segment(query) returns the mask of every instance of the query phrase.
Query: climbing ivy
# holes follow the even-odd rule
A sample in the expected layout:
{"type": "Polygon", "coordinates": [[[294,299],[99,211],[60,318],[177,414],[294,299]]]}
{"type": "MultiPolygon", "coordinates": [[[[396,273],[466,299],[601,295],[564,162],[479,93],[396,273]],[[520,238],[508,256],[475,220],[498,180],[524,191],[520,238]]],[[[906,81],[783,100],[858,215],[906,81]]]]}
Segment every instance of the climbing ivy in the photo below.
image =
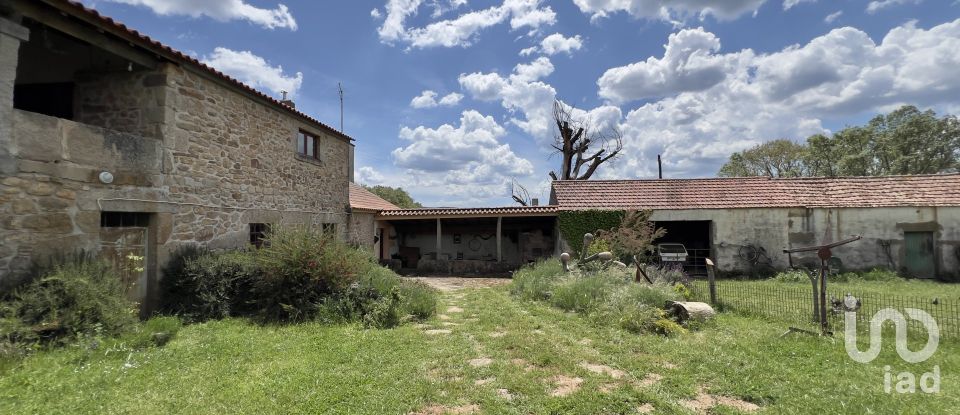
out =
{"type": "Polygon", "coordinates": [[[558,222],[561,235],[567,242],[573,250],[571,254],[578,255],[582,248],[583,236],[586,232],[595,234],[599,230],[608,230],[619,226],[623,218],[624,212],[619,210],[581,210],[579,211],[561,211],[558,215],[558,222]]]}

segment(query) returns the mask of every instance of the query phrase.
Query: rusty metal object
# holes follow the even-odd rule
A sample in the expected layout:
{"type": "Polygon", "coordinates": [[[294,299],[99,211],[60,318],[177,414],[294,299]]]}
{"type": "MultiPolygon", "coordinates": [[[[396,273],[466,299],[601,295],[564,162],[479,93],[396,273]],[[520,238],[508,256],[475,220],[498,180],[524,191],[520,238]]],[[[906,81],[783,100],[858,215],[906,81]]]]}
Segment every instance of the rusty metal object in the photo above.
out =
{"type": "Polygon", "coordinates": [[[862,238],[859,234],[855,236],[836,242],[816,246],[788,249],[782,251],[789,254],[800,252],[809,252],[816,251],[818,257],[821,261],[820,275],[819,296],[816,292],[816,281],[810,278],[814,285],[814,306],[821,328],[821,335],[831,335],[828,324],[827,293],[827,278],[829,274],[829,261],[832,257],[832,248],[854,242],[862,238]]]}

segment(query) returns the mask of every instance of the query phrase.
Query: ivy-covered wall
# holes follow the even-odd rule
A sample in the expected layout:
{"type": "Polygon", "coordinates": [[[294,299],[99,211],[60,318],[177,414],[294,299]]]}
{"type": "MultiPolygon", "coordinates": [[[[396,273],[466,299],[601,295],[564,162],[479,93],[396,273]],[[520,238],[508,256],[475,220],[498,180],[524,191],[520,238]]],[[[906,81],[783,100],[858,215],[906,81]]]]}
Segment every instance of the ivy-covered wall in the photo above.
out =
{"type": "Polygon", "coordinates": [[[571,254],[578,255],[582,249],[583,237],[584,233],[591,233],[595,234],[599,230],[607,230],[618,227],[623,219],[624,211],[618,210],[580,210],[578,211],[562,211],[558,213],[558,222],[560,233],[563,238],[570,246],[574,250],[571,254]]]}

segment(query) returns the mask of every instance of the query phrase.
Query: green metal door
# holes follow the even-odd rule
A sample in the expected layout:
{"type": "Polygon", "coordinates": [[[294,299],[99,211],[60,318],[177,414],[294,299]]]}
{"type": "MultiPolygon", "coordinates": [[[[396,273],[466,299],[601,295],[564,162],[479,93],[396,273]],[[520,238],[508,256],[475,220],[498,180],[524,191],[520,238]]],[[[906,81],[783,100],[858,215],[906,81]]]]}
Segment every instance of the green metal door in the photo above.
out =
{"type": "Polygon", "coordinates": [[[909,276],[916,278],[934,278],[936,270],[935,263],[933,232],[904,232],[904,245],[905,249],[904,262],[904,266],[909,276]]]}

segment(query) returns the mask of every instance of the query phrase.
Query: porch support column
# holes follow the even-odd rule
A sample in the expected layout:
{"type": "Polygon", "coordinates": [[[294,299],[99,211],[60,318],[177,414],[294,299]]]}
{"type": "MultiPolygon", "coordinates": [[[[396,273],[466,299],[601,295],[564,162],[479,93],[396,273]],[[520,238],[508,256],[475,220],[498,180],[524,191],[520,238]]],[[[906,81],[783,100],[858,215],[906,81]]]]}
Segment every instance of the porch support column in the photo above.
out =
{"type": "Polygon", "coordinates": [[[437,231],[436,240],[436,257],[435,259],[439,261],[441,258],[442,243],[441,242],[442,231],[441,226],[441,219],[437,217],[436,222],[436,233],[437,231]]]}
{"type": "Polygon", "coordinates": [[[502,244],[501,240],[502,226],[502,217],[497,217],[496,240],[497,262],[502,262],[502,244]]]}

